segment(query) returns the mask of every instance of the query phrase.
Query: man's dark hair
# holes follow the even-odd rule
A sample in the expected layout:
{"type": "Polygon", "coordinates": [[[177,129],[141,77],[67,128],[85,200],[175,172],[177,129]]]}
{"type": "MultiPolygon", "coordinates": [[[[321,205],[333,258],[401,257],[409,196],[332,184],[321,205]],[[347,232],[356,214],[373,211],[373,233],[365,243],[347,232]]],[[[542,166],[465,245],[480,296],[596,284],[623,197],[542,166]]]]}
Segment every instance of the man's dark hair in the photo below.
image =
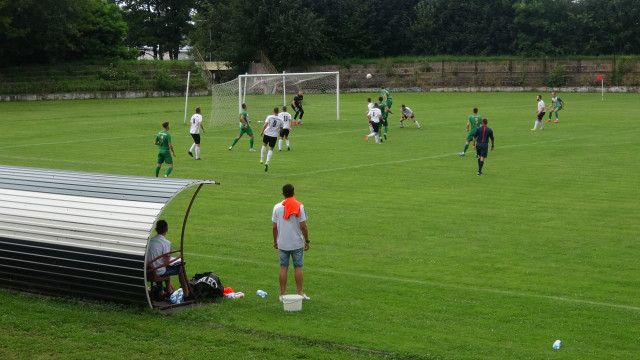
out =
{"type": "Polygon", "coordinates": [[[162,125],[164,129],[165,127],[165,129],[169,127],[169,122],[163,122],[162,125]]]}
{"type": "Polygon", "coordinates": [[[286,112],[287,111],[287,107],[285,106],[282,107],[282,112],[286,112]]]}
{"type": "Polygon", "coordinates": [[[200,107],[196,107],[195,112],[198,114],[202,113],[201,112],[201,108],[200,107]]]}
{"type": "Polygon", "coordinates": [[[488,122],[487,118],[483,118],[482,120],[482,124],[487,125],[488,123],[488,122]]]}
{"type": "Polygon", "coordinates": [[[382,102],[383,101],[383,97],[381,95],[378,100],[382,102]]]}
{"type": "Polygon", "coordinates": [[[285,186],[284,184],[282,191],[284,196],[286,197],[290,197],[294,196],[294,186],[291,184],[286,184],[285,186]]]}
{"type": "Polygon", "coordinates": [[[164,220],[158,220],[158,221],[156,224],[156,232],[159,234],[164,234],[168,229],[168,225],[166,221],[164,220]]]}
{"type": "Polygon", "coordinates": [[[478,108],[476,107],[473,108],[473,113],[477,113],[478,112],[478,108]]]}
{"type": "Polygon", "coordinates": [[[248,108],[246,107],[248,106],[244,103],[240,106],[244,109],[248,108]]]}
{"type": "Polygon", "coordinates": [[[278,114],[279,112],[279,108],[278,107],[274,107],[273,111],[275,113],[273,114],[278,114]]]}

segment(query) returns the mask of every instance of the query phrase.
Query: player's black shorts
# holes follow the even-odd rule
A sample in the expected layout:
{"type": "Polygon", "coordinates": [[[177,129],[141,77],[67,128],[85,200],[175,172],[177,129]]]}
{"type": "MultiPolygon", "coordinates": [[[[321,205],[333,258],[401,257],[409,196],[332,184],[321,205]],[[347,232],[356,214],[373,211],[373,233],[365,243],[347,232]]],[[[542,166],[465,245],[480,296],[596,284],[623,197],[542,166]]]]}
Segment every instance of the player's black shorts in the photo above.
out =
{"type": "Polygon", "coordinates": [[[196,144],[200,144],[200,134],[191,134],[192,137],[195,143],[196,144]]]}
{"type": "Polygon", "coordinates": [[[263,142],[264,144],[268,144],[268,146],[272,148],[276,145],[277,139],[277,137],[273,137],[266,135],[264,135],[263,138],[263,142]]]}
{"type": "Polygon", "coordinates": [[[378,132],[379,130],[380,123],[378,121],[378,123],[371,121],[370,123],[374,133],[378,132]]]}
{"type": "Polygon", "coordinates": [[[290,130],[291,129],[281,129],[279,133],[280,137],[288,137],[290,130]]]}
{"type": "Polygon", "coordinates": [[[537,120],[542,120],[545,114],[545,112],[540,112],[537,116],[537,120]]]}
{"type": "Polygon", "coordinates": [[[476,145],[476,152],[479,157],[481,157],[486,158],[488,155],[488,143],[482,143],[478,142],[476,145]]]}

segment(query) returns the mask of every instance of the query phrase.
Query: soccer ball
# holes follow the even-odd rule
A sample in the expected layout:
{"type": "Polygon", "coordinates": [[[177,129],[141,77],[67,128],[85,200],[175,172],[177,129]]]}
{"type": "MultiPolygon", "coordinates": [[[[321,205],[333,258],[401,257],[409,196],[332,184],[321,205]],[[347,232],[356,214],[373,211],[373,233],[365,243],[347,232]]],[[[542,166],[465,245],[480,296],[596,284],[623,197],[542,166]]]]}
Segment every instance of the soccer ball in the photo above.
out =
{"type": "Polygon", "coordinates": [[[372,77],[372,75],[371,74],[367,74],[366,77],[367,79],[371,79],[372,77]]]}

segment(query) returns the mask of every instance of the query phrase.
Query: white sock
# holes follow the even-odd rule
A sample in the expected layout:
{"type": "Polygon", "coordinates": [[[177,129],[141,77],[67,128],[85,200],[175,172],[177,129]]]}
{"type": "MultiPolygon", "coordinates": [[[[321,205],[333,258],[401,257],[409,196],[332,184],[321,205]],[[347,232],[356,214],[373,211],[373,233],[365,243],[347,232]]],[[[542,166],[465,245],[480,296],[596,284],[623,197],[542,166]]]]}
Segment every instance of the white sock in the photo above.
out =
{"type": "Polygon", "coordinates": [[[417,128],[421,128],[420,123],[419,125],[418,121],[416,121],[414,122],[417,127],[417,128]]]}
{"type": "Polygon", "coordinates": [[[260,161],[262,162],[264,159],[265,154],[266,150],[266,146],[263,145],[261,148],[261,152],[260,161]]]}
{"type": "Polygon", "coordinates": [[[273,153],[273,152],[270,148],[267,154],[267,158],[266,163],[267,165],[270,161],[272,157],[273,153]]]}
{"type": "Polygon", "coordinates": [[[278,145],[278,149],[281,150],[282,148],[282,143],[283,143],[282,139],[280,139],[278,145]]]}
{"type": "Polygon", "coordinates": [[[534,130],[536,130],[538,126],[538,120],[535,120],[534,125],[534,130]]]}
{"type": "Polygon", "coordinates": [[[200,157],[200,147],[198,146],[196,146],[195,151],[196,155],[196,159],[199,159],[200,157]]]}
{"type": "Polygon", "coordinates": [[[193,143],[189,151],[189,152],[193,152],[193,151],[196,146],[196,145],[197,144],[193,143]]]}
{"type": "Polygon", "coordinates": [[[286,143],[287,147],[290,147],[290,143],[288,139],[287,138],[286,143]]]}
{"type": "Polygon", "coordinates": [[[375,133],[371,132],[373,133],[371,133],[366,137],[369,138],[375,136],[375,133]]]}
{"type": "Polygon", "coordinates": [[[379,140],[380,138],[378,134],[375,134],[375,142],[378,143],[379,143],[379,140]]]}

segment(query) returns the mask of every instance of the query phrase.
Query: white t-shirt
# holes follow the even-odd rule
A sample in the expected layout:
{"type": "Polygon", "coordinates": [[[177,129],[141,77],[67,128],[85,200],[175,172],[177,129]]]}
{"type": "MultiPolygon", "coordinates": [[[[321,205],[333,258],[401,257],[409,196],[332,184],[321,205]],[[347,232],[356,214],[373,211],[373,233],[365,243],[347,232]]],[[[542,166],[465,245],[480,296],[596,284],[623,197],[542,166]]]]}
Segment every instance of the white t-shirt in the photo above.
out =
{"type": "Polygon", "coordinates": [[[285,129],[291,129],[291,123],[290,121],[292,117],[290,113],[286,112],[281,112],[280,114],[279,112],[279,117],[283,120],[283,124],[282,128],[285,129]]]}
{"type": "Polygon", "coordinates": [[[278,137],[280,129],[283,127],[283,119],[281,118],[277,115],[269,115],[266,119],[265,121],[268,125],[265,129],[263,134],[271,137],[278,137]]]}
{"type": "Polygon", "coordinates": [[[540,100],[538,103],[538,110],[539,114],[541,112],[545,112],[545,104],[543,100],[540,100]]]}
{"type": "MultiPolygon", "coordinates": [[[[171,244],[162,234],[158,234],[151,238],[149,244],[148,249],[147,262],[163,254],[171,252],[171,244]]],[[[158,266],[163,264],[162,257],[154,262],[151,266],[153,267],[158,266]]],[[[161,267],[155,270],[157,275],[162,275],[165,271],[165,267],[161,267]]]]}
{"type": "Polygon", "coordinates": [[[202,123],[202,116],[203,115],[195,113],[191,118],[190,122],[191,126],[190,131],[191,134],[199,134],[200,127],[202,123]]]}
{"type": "Polygon", "coordinates": [[[288,219],[284,219],[284,206],[281,201],[274,206],[272,216],[272,222],[277,224],[278,231],[277,242],[279,250],[289,251],[299,249],[304,247],[304,237],[300,229],[300,223],[307,220],[306,212],[303,205],[300,206],[300,216],[292,215],[288,219]]]}
{"type": "Polygon", "coordinates": [[[382,117],[381,110],[377,108],[374,108],[368,112],[370,113],[368,114],[371,120],[372,121],[379,124],[380,120],[381,115],[382,117]]]}
{"type": "Polygon", "coordinates": [[[409,117],[413,114],[412,110],[408,107],[405,107],[405,110],[402,110],[402,113],[406,116],[404,117],[409,117]]]}
{"type": "Polygon", "coordinates": [[[370,102],[368,104],[368,110],[371,111],[374,107],[374,103],[370,102]]]}

